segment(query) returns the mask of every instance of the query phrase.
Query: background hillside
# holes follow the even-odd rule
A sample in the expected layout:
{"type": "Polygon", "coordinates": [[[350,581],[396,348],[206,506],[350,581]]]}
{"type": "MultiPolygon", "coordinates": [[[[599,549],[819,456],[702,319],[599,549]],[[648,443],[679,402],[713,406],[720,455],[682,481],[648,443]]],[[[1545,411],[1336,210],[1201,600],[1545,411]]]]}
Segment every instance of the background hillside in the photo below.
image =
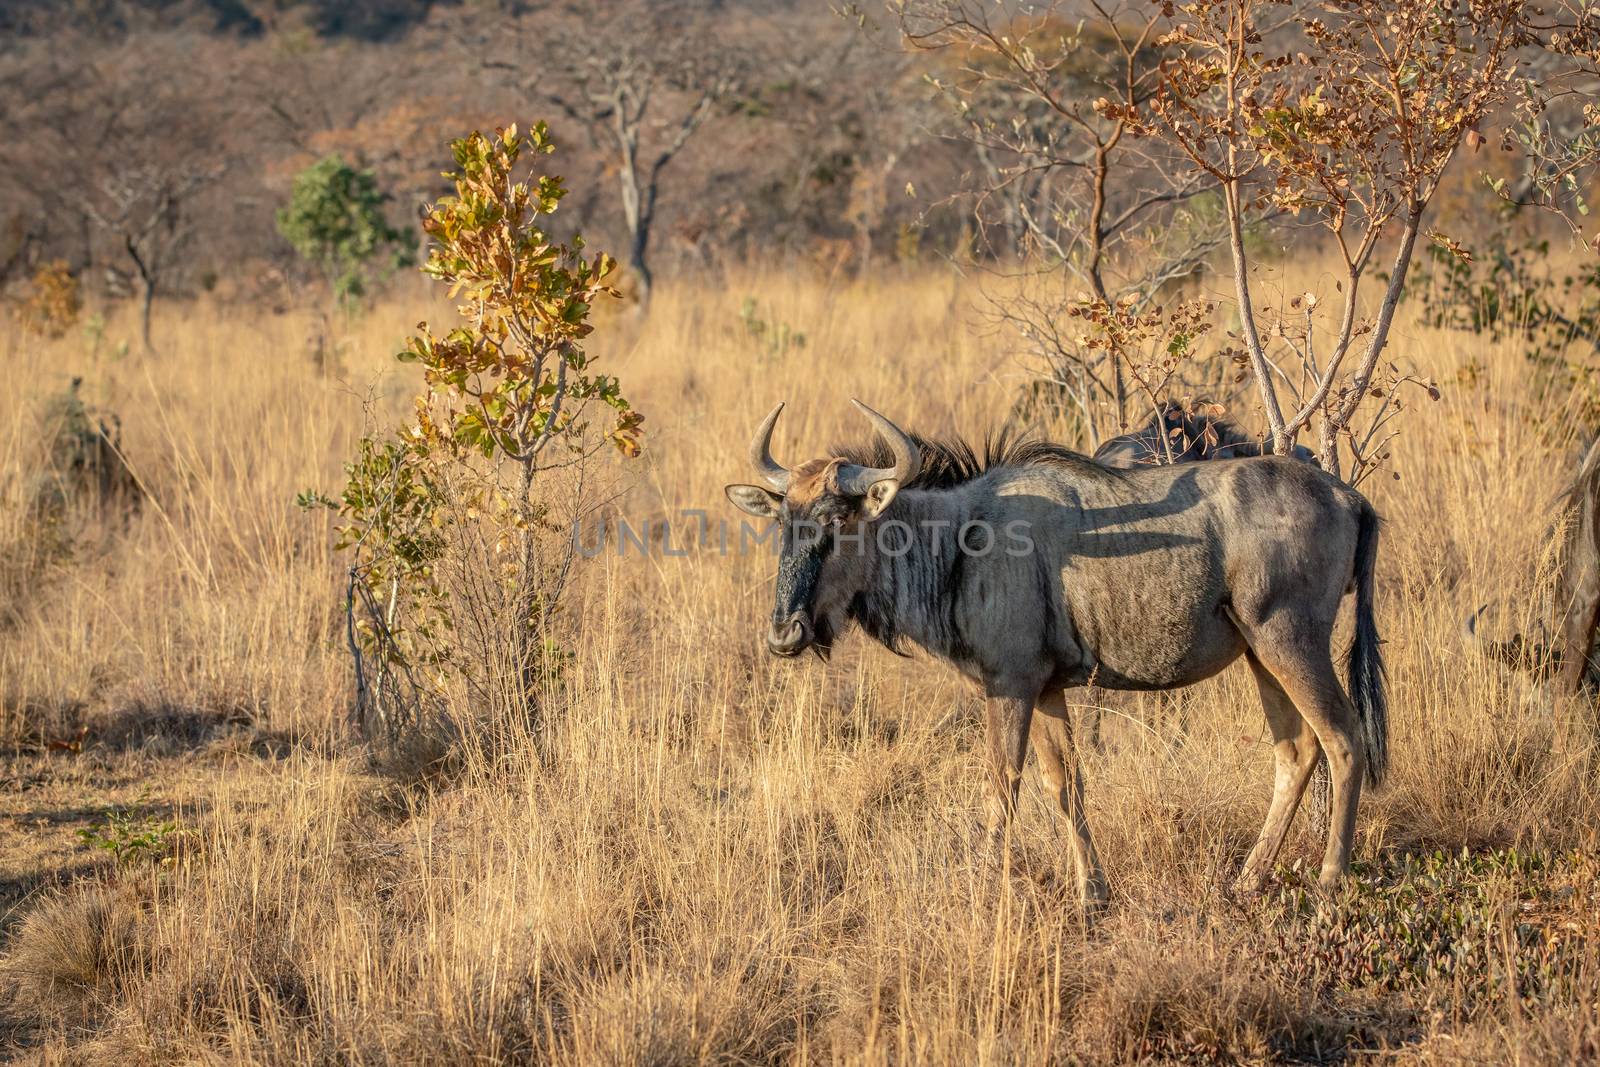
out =
{"type": "MultiPolygon", "coordinates": [[[[108,189],[150,172],[180,168],[216,176],[182,198],[166,223],[189,234],[164,287],[177,297],[218,287],[247,294],[306,280],[272,222],[296,172],[330,152],[375,172],[396,220],[413,227],[418,206],[442,192],[446,139],[470,128],[545,117],[563,150],[562,171],[576,191],[563,222],[611,248],[622,247],[625,228],[617,184],[618,156],[567,63],[673,35],[684,62],[728,70],[737,83],[662,175],[651,257],[662,269],[720,267],[760,255],[862,267],[874,257],[949,254],[959,243],[963,223],[957,212],[925,208],[958,190],[966,150],[940,136],[948,109],[934,104],[921,78],[937,61],[911,60],[821,4],[618,2],[598,21],[587,4],[134,3],[5,5],[0,43],[0,89],[8,100],[0,130],[0,285],[26,278],[37,264],[60,258],[99,290],[130,290],[132,265],[108,216],[108,189]]],[[[694,90],[663,81],[655,90],[639,149],[647,160],[670,141],[694,90]]]]}

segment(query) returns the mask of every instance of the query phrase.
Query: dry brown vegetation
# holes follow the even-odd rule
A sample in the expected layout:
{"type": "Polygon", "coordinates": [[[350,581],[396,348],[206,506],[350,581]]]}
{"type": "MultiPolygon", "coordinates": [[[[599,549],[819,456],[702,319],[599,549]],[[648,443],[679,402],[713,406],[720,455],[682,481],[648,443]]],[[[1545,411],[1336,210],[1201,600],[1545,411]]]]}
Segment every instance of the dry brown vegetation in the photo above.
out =
{"type": "MultiPolygon", "coordinates": [[[[984,788],[973,726],[939,724],[976,698],[949,670],[848,640],[830,663],[777,661],[760,650],[770,556],[604,554],[585,565],[562,622],[572,661],[548,710],[548,741],[473,748],[451,774],[405,781],[370,773],[344,722],[352,699],[330,516],[293,506],[299,490],[335,488],[368,404],[387,418],[408,390],[389,354],[436,297],[394,298],[352,325],[337,374],[320,374],[303,352],[310,315],[158,305],[161,357],[90,358],[76,332],[55,340],[11,332],[0,345],[10,384],[0,391],[0,740],[0,1033],[17,1055],[75,1062],[1131,1062],[1389,1061],[1558,1063],[1600,1056],[1596,752],[1588,720],[1462,645],[1459,620],[1482,601],[1507,599],[1494,625],[1528,629],[1545,608],[1550,511],[1578,433],[1565,389],[1545,390],[1515,345],[1428,329],[1402,307],[1394,353],[1444,385],[1442,400],[1411,413],[1389,478],[1365,486],[1387,521],[1378,603],[1393,687],[1392,781],[1363,805],[1355,877],[1335,900],[1313,892],[1315,845],[1293,837],[1275,887],[1260,901],[1232,900],[1225,887],[1256,834],[1269,787],[1271,755],[1253,686],[1239,666],[1193,691],[1161,722],[1153,701],[1119,701],[1102,751],[1087,754],[1091,815],[1114,888],[1110,915],[1092,932],[1079,924],[1062,830],[1030,779],[1007,873],[995,872],[970,843],[984,788]],[[34,504],[54,393],[77,373],[88,402],[118,415],[140,506],[73,498],[44,518],[34,504]]],[[[648,449],[613,510],[636,521],[703,506],[719,517],[753,423],[779,397],[792,402],[777,453],[796,460],[858,430],[845,399],[859,395],[910,428],[978,434],[1005,418],[1019,386],[972,314],[973,294],[944,274],[892,275],[842,286],[775,273],[730,287],[663,281],[648,319],[618,314],[593,341],[649,420],[648,449]],[[805,331],[806,346],[775,355],[740,318],[747,296],[767,319],[805,331]]],[[[125,308],[108,331],[126,337],[138,328],[125,308]]]]}

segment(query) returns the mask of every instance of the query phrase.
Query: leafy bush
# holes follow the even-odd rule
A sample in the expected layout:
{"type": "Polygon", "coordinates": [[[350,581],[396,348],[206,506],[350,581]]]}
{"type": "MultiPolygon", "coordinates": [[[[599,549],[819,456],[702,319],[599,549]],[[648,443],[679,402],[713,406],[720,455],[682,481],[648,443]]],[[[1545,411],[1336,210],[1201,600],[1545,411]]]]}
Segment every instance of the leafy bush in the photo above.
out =
{"type": "Polygon", "coordinates": [[[1452,242],[1437,242],[1428,248],[1414,284],[1426,325],[1487,336],[1494,340],[1517,339],[1526,344],[1526,357],[1539,364],[1560,359],[1574,343],[1600,352],[1600,263],[1584,262],[1576,270],[1553,271],[1549,239],[1536,236],[1515,236],[1509,218],[1489,233],[1479,255],[1452,242]]]}
{"type": "Polygon", "coordinates": [[[17,502],[0,525],[0,623],[11,618],[29,602],[52,567],[70,557],[85,532],[117,530],[140,507],[143,491],[123,455],[118,417],[92,409],[82,397],[82,379],[74,378],[65,390],[44,402],[38,434],[31,435],[29,460],[20,465],[14,483],[0,485],[0,500],[17,502]]]}
{"type": "Polygon", "coordinates": [[[144,793],[134,805],[109,810],[103,820],[77,831],[78,839],[89,847],[109,853],[120,865],[146,861],[164,864],[170,862],[173,848],[188,831],[181,828],[175,819],[161,817],[145,810],[149,795],[144,793]]]}
{"type": "Polygon", "coordinates": [[[758,358],[763,362],[775,362],[782,359],[791,351],[805,347],[807,340],[806,334],[779,320],[769,312],[765,316],[754,297],[745,297],[739,313],[740,319],[748,335],[758,344],[760,349],[758,358]]]}
{"type": "Polygon", "coordinates": [[[67,389],[49,400],[42,414],[43,430],[40,464],[29,493],[30,514],[47,523],[60,523],[75,506],[81,505],[125,511],[137,509],[142,492],[123,454],[118,416],[93,410],[82,397],[82,378],[73,378],[67,389]]]}
{"type": "MultiPolygon", "coordinates": [[[[1520,216],[1503,210],[1498,221],[1475,250],[1441,238],[1428,248],[1408,289],[1418,297],[1424,323],[1435,328],[1465,332],[1518,346],[1529,365],[1540,394],[1573,409],[1580,424],[1591,432],[1600,426],[1600,381],[1591,358],[1600,353],[1600,261],[1554,258],[1548,238],[1519,229],[1520,216]]],[[[1476,385],[1482,368],[1470,362],[1457,372],[1462,384],[1476,385]]],[[[1564,430],[1552,423],[1545,428],[1553,434],[1564,430]]]]}
{"type": "Polygon", "coordinates": [[[432,761],[458,729],[442,709],[453,696],[488,714],[537,724],[540,690],[562,659],[547,634],[574,555],[562,514],[586,506],[582,472],[602,447],[637,455],[641,418],[624,399],[614,378],[594,373],[584,346],[594,302],[615,292],[606,284],[615,263],[604,253],[586,257],[582,237],[556,243],[543,228],[567,192],[560,178],[527,172],[522,158],[554,151],[543,123],[522,134],[515,125],[490,136],[477,133],[453,142],[455,194],[431,206],[423,226],[433,243],[423,270],[462,298],[460,323],[438,336],[423,323],[397,358],[421,366],[424,381],[411,424],[394,435],[362,440],[341,498],[341,547],[352,549],[350,638],[358,669],[358,716],[366,736],[408,763],[432,761]]]}
{"type": "Polygon", "coordinates": [[[323,275],[337,300],[349,301],[363,296],[374,274],[392,271],[413,264],[414,235],[391,226],[383,209],[389,197],[379,189],[374,172],[354,168],[335,153],[316,162],[295,177],[289,203],[276,215],[277,229],[302,257],[314,264],[323,275]]]}

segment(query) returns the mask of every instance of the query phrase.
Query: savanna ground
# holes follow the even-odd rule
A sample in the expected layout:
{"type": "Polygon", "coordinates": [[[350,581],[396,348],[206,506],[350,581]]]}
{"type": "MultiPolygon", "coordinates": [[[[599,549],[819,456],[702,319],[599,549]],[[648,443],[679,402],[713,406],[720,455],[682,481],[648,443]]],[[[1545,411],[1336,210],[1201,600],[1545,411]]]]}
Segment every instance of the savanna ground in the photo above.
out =
{"type": "MultiPolygon", "coordinates": [[[[1459,634],[1467,610],[1498,597],[1491,627],[1529,629],[1547,608],[1551,502],[1571,468],[1578,431],[1568,388],[1550,389],[1515,346],[1425,329],[1403,310],[1393,353],[1441,382],[1443,398],[1408,412],[1393,469],[1363,485],[1386,520],[1378,601],[1392,688],[1393,776],[1362,808],[1355,877],[1331,900],[1312,889],[1320,848],[1300,826],[1264,899],[1237,901],[1227,888],[1265,813],[1272,759],[1253,685],[1238,665],[1161,713],[1153,700],[1116,700],[1101,751],[1085,751],[1091,820],[1114,887],[1112,909],[1091,932],[1077,919],[1064,833],[1030,776],[1005,875],[971,847],[984,789],[976,740],[975,694],[949,670],[848,639],[831,662],[774,660],[761,647],[773,562],[766,554],[604,555],[586,564],[564,615],[569,664],[544,758],[514,745],[420,782],[373,773],[352,739],[341,569],[327,512],[294,506],[302,489],[334,490],[368,407],[396,416],[413,382],[389,357],[418,318],[446,311],[433,294],[389,301],[351,324],[337,359],[319,368],[306,354],[312,316],[200,304],[163,310],[161,357],[95,355],[79,331],[53,342],[7,331],[0,403],[0,739],[0,1038],[17,1057],[72,1062],[944,1062],[1563,1062],[1600,1056],[1600,872],[1595,743],[1583,713],[1473,652],[1459,634]],[[145,492],[142,507],[39,530],[23,504],[50,434],[50,403],[77,374],[89,402],[122,418],[122,445],[145,492]]],[[[611,511],[637,521],[697,506],[732,519],[721,486],[750,478],[742,455],[755,422],[779,398],[791,401],[775,452],[793,461],[862,430],[846,401],[857,395],[910,428],[978,435],[1007,417],[1022,376],[979,322],[968,285],[930,271],[849,284],[773,274],[724,285],[663,284],[648,319],[614,314],[595,335],[596,349],[648,417],[649,445],[611,511]],[[805,332],[805,345],[778,353],[747,328],[746,299],[759,317],[805,332]]]]}

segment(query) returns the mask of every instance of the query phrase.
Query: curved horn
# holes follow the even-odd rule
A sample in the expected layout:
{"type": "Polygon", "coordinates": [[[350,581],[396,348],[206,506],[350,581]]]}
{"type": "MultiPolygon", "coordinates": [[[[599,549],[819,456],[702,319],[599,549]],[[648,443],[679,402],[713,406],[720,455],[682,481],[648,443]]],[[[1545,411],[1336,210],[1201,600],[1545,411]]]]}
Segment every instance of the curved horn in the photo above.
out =
{"type": "Polygon", "coordinates": [[[1477,624],[1481,618],[1491,605],[1491,603],[1485,603],[1467,616],[1462,627],[1462,636],[1472,643],[1480,643],[1484,640],[1477,632],[1477,624]]]}
{"type": "Polygon", "coordinates": [[[873,483],[891,478],[903,486],[912,480],[921,469],[921,452],[914,440],[885,417],[854,398],[851,402],[866,416],[882,439],[888,444],[895,459],[894,468],[873,468],[850,465],[841,468],[839,475],[840,486],[848,493],[864,495],[873,483]]]}
{"type": "Polygon", "coordinates": [[[770,440],[776,423],[785,405],[781,401],[769,414],[758,428],[750,446],[749,456],[752,463],[770,487],[780,493],[786,493],[790,482],[790,472],[775,461],[770,453],[770,440]]]}

